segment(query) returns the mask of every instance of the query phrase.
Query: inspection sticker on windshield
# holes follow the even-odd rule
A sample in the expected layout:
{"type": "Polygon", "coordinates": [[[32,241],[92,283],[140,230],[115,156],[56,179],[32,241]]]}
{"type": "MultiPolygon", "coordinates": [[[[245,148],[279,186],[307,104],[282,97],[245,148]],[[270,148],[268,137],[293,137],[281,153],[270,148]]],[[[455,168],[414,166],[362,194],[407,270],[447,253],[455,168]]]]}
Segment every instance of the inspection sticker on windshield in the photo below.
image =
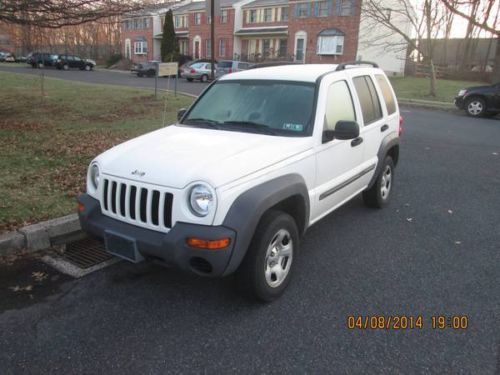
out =
{"type": "Polygon", "coordinates": [[[304,126],[302,124],[284,123],[283,125],[283,129],[287,130],[298,131],[303,131],[304,126]]]}

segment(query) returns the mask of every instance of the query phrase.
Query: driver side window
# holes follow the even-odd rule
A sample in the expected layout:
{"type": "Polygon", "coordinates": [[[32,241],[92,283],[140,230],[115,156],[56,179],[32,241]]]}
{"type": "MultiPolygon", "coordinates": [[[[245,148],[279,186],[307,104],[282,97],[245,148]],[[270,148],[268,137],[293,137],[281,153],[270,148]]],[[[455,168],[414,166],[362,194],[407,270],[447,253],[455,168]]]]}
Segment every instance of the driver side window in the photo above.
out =
{"type": "Polygon", "coordinates": [[[356,121],[355,111],[351,93],[346,81],[342,80],[331,84],[328,90],[325,117],[325,130],[334,130],[337,122],[341,120],[348,121],[356,121]]]}

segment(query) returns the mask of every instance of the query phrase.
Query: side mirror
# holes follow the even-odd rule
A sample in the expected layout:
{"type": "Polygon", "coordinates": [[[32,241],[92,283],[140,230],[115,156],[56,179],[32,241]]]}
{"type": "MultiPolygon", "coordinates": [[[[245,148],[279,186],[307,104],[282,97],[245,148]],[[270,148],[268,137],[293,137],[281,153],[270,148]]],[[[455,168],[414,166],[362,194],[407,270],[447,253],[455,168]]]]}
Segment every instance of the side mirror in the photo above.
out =
{"type": "Polygon", "coordinates": [[[334,134],[335,138],[341,140],[345,140],[354,139],[359,137],[359,124],[355,121],[344,121],[342,120],[337,122],[335,127],[334,134]]]}
{"type": "Polygon", "coordinates": [[[186,108],[182,108],[178,110],[177,116],[177,120],[180,121],[186,112],[187,110],[186,108]]]}

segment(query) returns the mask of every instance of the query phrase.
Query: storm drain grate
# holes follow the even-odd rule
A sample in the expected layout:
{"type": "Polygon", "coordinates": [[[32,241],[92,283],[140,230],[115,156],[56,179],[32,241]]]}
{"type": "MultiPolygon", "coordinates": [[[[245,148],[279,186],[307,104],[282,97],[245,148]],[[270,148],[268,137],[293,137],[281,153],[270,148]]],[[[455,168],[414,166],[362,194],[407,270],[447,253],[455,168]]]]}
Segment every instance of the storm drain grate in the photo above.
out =
{"type": "Polygon", "coordinates": [[[63,257],[71,263],[81,268],[86,269],[107,261],[113,258],[113,256],[105,251],[102,243],[96,240],[89,238],[85,238],[85,239],[70,243],[67,244],[63,257]]]}

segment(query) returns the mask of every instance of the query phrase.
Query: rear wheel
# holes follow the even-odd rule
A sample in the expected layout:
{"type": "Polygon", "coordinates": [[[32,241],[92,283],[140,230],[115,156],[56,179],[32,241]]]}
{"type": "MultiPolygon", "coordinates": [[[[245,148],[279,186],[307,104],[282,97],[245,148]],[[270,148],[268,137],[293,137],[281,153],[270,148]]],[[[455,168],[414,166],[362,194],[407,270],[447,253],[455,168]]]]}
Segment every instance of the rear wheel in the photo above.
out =
{"type": "Polygon", "coordinates": [[[63,66],[63,70],[67,71],[68,69],[69,71],[69,65],[68,64],[64,64],[63,66]]]}
{"type": "Polygon", "coordinates": [[[377,208],[381,208],[385,207],[388,203],[390,199],[392,188],[394,176],[394,162],[390,156],[386,156],[379,174],[376,179],[376,180],[371,188],[363,192],[363,199],[365,204],[369,207],[377,208]]]}
{"type": "Polygon", "coordinates": [[[143,73],[138,72],[137,75],[139,77],[143,77],[143,73]]]}
{"type": "Polygon", "coordinates": [[[467,100],[466,105],[466,111],[468,115],[474,117],[478,117],[483,116],[486,112],[486,105],[484,100],[476,97],[477,98],[471,98],[467,100]]]}
{"type": "Polygon", "coordinates": [[[38,68],[42,69],[40,68],[44,68],[44,66],[43,62],[40,62],[37,64],[38,68]]]}
{"type": "Polygon", "coordinates": [[[299,235],[296,223],[290,215],[280,211],[269,211],[262,218],[257,228],[244,260],[237,273],[240,284],[255,297],[264,302],[270,302],[281,296],[289,284],[294,265],[293,261],[297,254],[299,246],[299,235]]]}

